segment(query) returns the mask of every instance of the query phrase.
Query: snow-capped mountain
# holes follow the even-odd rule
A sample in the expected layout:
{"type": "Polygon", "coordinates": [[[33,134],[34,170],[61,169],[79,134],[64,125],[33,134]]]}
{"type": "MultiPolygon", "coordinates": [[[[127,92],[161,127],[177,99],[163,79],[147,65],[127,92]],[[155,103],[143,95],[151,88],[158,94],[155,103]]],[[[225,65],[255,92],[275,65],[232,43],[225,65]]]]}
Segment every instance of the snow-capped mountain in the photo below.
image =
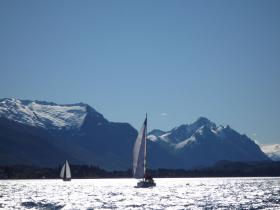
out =
{"type": "MultiPolygon", "coordinates": [[[[94,109],[88,105],[82,103],[66,105],[61,105],[49,102],[36,101],[12,99],[2,99],[0,102],[0,165],[23,164],[28,164],[46,166],[56,166],[67,159],[72,163],[98,165],[102,168],[109,169],[127,169],[131,167],[133,145],[137,134],[137,130],[127,123],[120,123],[110,122],[94,109]]],[[[149,157],[148,162],[149,167],[154,168],[188,168],[204,166],[208,166],[221,160],[244,161],[269,160],[268,158],[260,149],[256,144],[245,135],[241,135],[228,126],[216,126],[216,124],[205,118],[202,117],[193,123],[189,124],[185,124],[174,128],[169,131],[154,130],[149,133],[147,151],[149,157]]]]}
{"type": "Polygon", "coordinates": [[[44,102],[38,101],[22,100],[12,99],[2,99],[0,102],[0,117],[5,118],[20,123],[28,125],[37,127],[41,127],[51,129],[73,129],[80,128],[87,114],[87,105],[83,104],[64,105],[60,105],[53,103],[44,102]]]}
{"type": "Polygon", "coordinates": [[[278,161],[280,161],[280,144],[264,144],[259,146],[261,147],[261,148],[264,153],[273,160],[278,161]]]}
{"type": "Polygon", "coordinates": [[[198,120],[191,124],[184,124],[174,128],[171,130],[166,132],[158,130],[154,130],[149,133],[148,135],[148,139],[152,141],[163,141],[167,143],[177,149],[183,148],[186,145],[192,142],[196,141],[198,136],[206,135],[207,131],[209,134],[209,132],[216,136],[220,138],[225,138],[224,127],[225,126],[216,126],[216,124],[212,122],[208,119],[204,117],[199,117],[198,120]]]}
{"type": "Polygon", "coordinates": [[[157,129],[158,130],[153,130],[149,133],[148,138],[149,139],[153,141],[157,141],[157,140],[166,142],[174,146],[178,145],[193,139],[193,135],[197,132],[202,132],[200,129],[204,127],[208,127],[209,128],[214,130],[212,131],[219,132],[219,128],[217,128],[215,124],[206,118],[202,117],[201,116],[198,120],[191,124],[184,124],[174,128],[171,130],[167,132],[162,131],[157,129]]]}
{"type": "Polygon", "coordinates": [[[164,131],[158,132],[153,131],[149,133],[148,138],[150,141],[158,143],[160,145],[170,153],[174,154],[178,158],[184,160],[185,167],[194,167],[199,165],[203,166],[210,165],[220,160],[243,161],[248,161],[269,160],[267,156],[260,150],[259,146],[245,135],[240,134],[228,126],[224,127],[223,125],[218,126],[206,118],[200,117],[198,120],[191,124],[185,124],[174,128],[169,131],[165,132],[164,131]]]}
{"type": "Polygon", "coordinates": [[[27,164],[47,166],[54,166],[68,159],[70,162],[80,164],[90,164],[97,165],[107,169],[125,169],[130,167],[131,163],[131,152],[137,132],[134,128],[127,123],[120,123],[110,122],[94,109],[88,105],[82,103],[66,105],[61,105],[49,102],[36,101],[12,99],[2,99],[0,102],[0,164],[27,164]]]}

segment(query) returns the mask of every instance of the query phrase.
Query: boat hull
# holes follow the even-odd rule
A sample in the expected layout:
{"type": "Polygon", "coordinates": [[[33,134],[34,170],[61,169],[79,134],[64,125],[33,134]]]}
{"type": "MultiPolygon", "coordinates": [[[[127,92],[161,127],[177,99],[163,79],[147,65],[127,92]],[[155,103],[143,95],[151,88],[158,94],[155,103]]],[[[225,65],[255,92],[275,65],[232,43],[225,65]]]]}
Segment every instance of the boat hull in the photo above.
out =
{"type": "Polygon", "coordinates": [[[63,178],[63,181],[71,181],[71,178],[63,178]]]}
{"type": "Polygon", "coordinates": [[[136,184],[138,185],[134,187],[138,188],[144,188],[155,187],[156,185],[156,183],[152,181],[141,181],[136,184]]]}

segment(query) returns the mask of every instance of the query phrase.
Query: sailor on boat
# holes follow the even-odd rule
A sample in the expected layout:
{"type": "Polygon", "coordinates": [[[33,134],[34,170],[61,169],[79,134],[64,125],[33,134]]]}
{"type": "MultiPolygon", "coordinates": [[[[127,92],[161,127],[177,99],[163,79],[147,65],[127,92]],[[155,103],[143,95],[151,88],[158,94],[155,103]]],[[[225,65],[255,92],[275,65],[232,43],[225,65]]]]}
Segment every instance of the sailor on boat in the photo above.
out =
{"type": "Polygon", "coordinates": [[[147,174],[146,174],[144,178],[145,182],[147,182],[151,184],[154,184],[155,186],[155,183],[152,176],[147,174]]]}

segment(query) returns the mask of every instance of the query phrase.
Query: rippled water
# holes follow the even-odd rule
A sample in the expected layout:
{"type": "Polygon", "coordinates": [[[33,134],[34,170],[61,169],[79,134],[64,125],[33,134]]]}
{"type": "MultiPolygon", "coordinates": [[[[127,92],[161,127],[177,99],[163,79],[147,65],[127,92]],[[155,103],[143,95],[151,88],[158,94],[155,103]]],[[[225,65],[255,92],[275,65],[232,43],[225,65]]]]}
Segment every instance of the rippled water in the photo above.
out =
{"type": "Polygon", "coordinates": [[[64,182],[60,180],[0,180],[0,208],[7,209],[106,209],[110,209],[114,208],[119,209],[280,209],[280,178],[184,178],[182,179],[175,178],[171,179],[155,179],[157,186],[150,189],[145,189],[133,188],[136,184],[137,180],[131,179],[97,179],[81,180],[75,179],[70,182],[64,182]]]}

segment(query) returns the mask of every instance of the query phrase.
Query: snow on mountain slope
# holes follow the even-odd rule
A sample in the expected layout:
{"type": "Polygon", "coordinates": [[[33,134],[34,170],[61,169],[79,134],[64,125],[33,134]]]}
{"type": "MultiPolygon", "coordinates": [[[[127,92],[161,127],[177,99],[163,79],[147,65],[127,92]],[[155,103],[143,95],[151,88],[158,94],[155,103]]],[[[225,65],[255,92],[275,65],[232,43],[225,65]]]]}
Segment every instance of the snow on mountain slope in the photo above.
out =
{"type": "Polygon", "coordinates": [[[30,125],[30,126],[41,127],[51,129],[74,129],[79,128],[82,124],[87,114],[86,105],[82,104],[66,105],[60,105],[53,103],[49,103],[45,102],[24,100],[10,99],[2,99],[0,102],[0,117],[6,118],[20,123],[30,125]]]}
{"type": "Polygon", "coordinates": [[[280,159],[280,144],[263,144],[261,145],[260,146],[262,151],[267,155],[273,160],[275,160],[279,161],[280,159]]]}
{"type": "Polygon", "coordinates": [[[191,144],[196,142],[196,139],[194,135],[191,136],[191,137],[183,141],[178,143],[178,144],[175,145],[175,148],[178,149],[184,148],[186,145],[191,144]]]}
{"type": "Polygon", "coordinates": [[[218,126],[206,118],[201,117],[192,124],[184,124],[174,128],[166,132],[152,132],[148,135],[148,139],[162,148],[168,153],[174,155],[177,159],[183,163],[185,168],[188,168],[200,166],[208,166],[222,160],[237,161],[258,161],[269,160],[269,158],[262,152],[257,144],[245,135],[240,134],[228,126],[218,126]]]}
{"type": "Polygon", "coordinates": [[[162,131],[160,132],[155,132],[159,130],[154,130],[149,133],[148,138],[149,140],[154,141],[163,141],[178,149],[179,149],[190,143],[195,141],[197,135],[204,135],[205,127],[213,133],[213,135],[220,136],[218,137],[223,138],[224,134],[224,127],[222,126],[217,126],[212,122],[206,118],[202,117],[201,117],[193,123],[191,124],[184,124],[180,126],[176,127],[171,130],[167,132],[162,131]]]}
{"type": "Polygon", "coordinates": [[[213,123],[209,124],[207,124],[203,125],[195,131],[193,130],[194,133],[188,139],[178,142],[180,143],[175,144],[175,148],[177,149],[181,149],[190,144],[193,144],[198,143],[199,140],[198,140],[200,136],[205,136],[209,137],[211,135],[215,136],[218,138],[223,139],[225,136],[224,131],[224,127],[222,126],[218,126],[218,127],[213,123]]]}
{"type": "Polygon", "coordinates": [[[248,142],[243,142],[243,136],[232,129],[228,126],[225,127],[221,125],[218,126],[206,118],[200,116],[194,123],[190,124],[185,124],[176,127],[167,132],[161,131],[161,133],[157,132],[150,132],[147,138],[154,142],[163,142],[171,149],[175,151],[178,150],[182,150],[188,147],[197,145],[201,145],[205,143],[205,141],[209,141],[213,142],[216,141],[223,142],[222,144],[234,145],[250,143],[249,139],[245,140],[248,142]],[[160,134],[155,136],[155,133],[160,134]]]}

